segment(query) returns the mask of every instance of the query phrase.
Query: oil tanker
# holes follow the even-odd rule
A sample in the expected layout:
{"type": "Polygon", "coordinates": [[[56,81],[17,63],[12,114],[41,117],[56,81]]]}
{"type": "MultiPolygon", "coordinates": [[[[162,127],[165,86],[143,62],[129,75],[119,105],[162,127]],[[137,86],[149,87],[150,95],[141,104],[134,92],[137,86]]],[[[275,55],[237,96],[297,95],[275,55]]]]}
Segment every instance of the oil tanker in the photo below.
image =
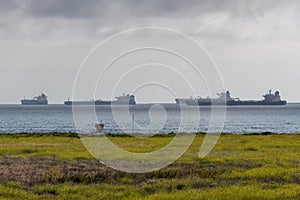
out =
{"type": "Polygon", "coordinates": [[[116,100],[102,100],[102,99],[86,101],[74,101],[68,100],[63,103],[66,105],[136,105],[135,96],[133,95],[128,94],[126,95],[124,94],[121,96],[116,97],[116,100]]]}
{"type": "Polygon", "coordinates": [[[269,106],[276,105],[286,105],[287,101],[281,99],[280,93],[277,91],[274,93],[272,93],[272,90],[268,90],[270,91],[264,95],[263,96],[264,100],[240,100],[240,98],[232,98],[229,91],[218,93],[217,92],[218,97],[216,98],[208,98],[210,97],[204,98],[199,97],[197,98],[179,98],[175,99],[177,105],[178,104],[183,104],[191,106],[199,106],[218,105],[239,106],[241,106],[246,105],[244,106],[259,105],[269,106]]]}
{"type": "Polygon", "coordinates": [[[42,94],[31,99],[27,99],[25,98],[21,100],[21,104],[24,105],[46,105],[48,104],[48,100],[46,95],[44,93],[40,93],[42,94]]]}

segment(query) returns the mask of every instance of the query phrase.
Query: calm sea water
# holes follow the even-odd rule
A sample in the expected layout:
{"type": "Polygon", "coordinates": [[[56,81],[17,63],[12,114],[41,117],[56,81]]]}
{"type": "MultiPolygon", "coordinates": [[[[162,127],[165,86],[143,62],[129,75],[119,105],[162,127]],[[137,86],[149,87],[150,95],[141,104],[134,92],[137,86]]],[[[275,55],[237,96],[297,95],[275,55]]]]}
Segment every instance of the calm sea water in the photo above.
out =
{"type": "MultiPolygon", "coordinates": [[[[163,105],[165,106],[137,105],[129,108],[129,114],[126,106],[114,108],[114,113],[109,106],[97,106],[96,111],[97,121],[105,124],[105,128],[106,132],[117,133],[131,132],[154,133],[165,133],[182,131],[187,132],[207,131],[211,116],[211,111],[210,107],[200,107],[200,113],[195,111],[199,108],[195,107],[189,107],[181,108],[175,104],[163,105]],[[182,109],[185,109],[185,117],[182,117],[182,109]],[[134,128],[133,126],[132,115],[134,115],[134,128]]],[[[31,106],[13,105],[0,105],[0,133],[40,132],[44,133],[51,132],[76,132],[77,130],[73,118],[72,107],[63,105],[31,106]]],[[[238,107],[227,107],[226,118],[222,132],[233,133],[240,133],[263,132],[268,131],[278,133],[295,133],[300,132],[300,104],[289,104],[286,106],[278,106],[264,107],[258,106],[238,107]]],[[[89,123],[84,124],[85,130],[93,132],[95,123],[92,119],[89,123]]],[[[90,119],[84,105],[79,112],[83,118],[90,119]]]]}

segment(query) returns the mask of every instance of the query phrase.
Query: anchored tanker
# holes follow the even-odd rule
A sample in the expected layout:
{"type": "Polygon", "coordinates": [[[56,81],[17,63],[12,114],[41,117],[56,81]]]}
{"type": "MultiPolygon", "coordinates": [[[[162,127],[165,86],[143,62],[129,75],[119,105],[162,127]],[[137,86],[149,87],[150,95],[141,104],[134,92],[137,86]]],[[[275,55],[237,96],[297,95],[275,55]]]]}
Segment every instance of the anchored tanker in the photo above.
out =
{"type": "Polygon", "coordinates": [[[136,96],[132,95],[126,94],[128,95],[123,94],[123,96],[119,96],[115,98],[117,99],[113,101],[106,100],[108,101],[104,100],[98,99],[100,100],[82,101],[71,101],[69,100],[64,102],[65,105],[134,105],[136,104],[135,97],[136,96]]]}
{"type": "Polygon", "coordinates": [[[271,90],[266,94],[262,96],[265,98],[262,100],[241,100],[238,98],[232,98],[229,91],[216,94],[220,97],[216,98],[200,98],[202,97],[194,98],[179,98],[175,99],[176,103],[178,104],[182,104],[198,106],[213,105],[226,105],[230,106],[241,105],[286,105],[288,101],[281,100],[281,98],[279,92],[277,91],[273,94],[271,90]]]}
{"type": "Polygon", "coordinates": [[[40,94],[42,95],[37,96],[32,99],[25,99],[25,98],[21,100],[21,104],[24,105],[47,105],[48,103],[47,96],[43,93],[40,94]]]}

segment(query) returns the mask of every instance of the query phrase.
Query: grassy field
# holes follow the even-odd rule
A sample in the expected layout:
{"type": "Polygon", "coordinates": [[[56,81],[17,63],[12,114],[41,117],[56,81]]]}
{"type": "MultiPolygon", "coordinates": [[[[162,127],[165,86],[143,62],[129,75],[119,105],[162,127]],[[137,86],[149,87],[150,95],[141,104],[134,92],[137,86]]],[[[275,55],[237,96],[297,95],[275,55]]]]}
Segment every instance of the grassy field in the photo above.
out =
{"type": "MultiPolygon", "coordinates": [[[[117,171],[104,166],[92,157],[84,147],[80,139],[73,134],[48,134],[44,135],[32,134],[19,134],[15,135],[0,135],[0,199],[300,199],[300,134],[282,135],[271,134],[265,135],[222,135],[211,153],[203,159],[198,158],[198,154],[204,135],[198,134],[188,151],[178,160],[166,168],[153,172],[141,174],[133,174],[117,171]]],[[[163,146],[172,140],[172,135],[147,138],[124,137],[111,135],[110,140],[125,149],[134,152],[148,152],[163,146]]]]}

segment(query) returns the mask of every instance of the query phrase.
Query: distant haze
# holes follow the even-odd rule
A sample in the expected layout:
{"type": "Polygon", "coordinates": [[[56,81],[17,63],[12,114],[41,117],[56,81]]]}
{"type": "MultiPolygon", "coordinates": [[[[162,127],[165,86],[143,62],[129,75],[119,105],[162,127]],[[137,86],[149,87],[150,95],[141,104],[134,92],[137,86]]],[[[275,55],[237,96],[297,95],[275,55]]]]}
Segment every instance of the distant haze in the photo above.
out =
{"type": "MultiPolygon", "coordinates": [[[[30,98],[42,92],[48,94],[50,103],[61,103],[72,95],[73,83],[79,66],[90,50],[97,44],[113,34],[136,27],[154,26],[178,30],[192,37],[204,46],[219,67],[226,89],[231,90],[232,96],[244,99],[262,99],[261,95],[271,89],[280,91],[283,98],[291,102],[300,102],[300,94],[297,89],[300,84],[300,2],[296,0],[268,1],[235,1],[163,0],[138,0],[116,1],[92,0],[88,1],[74,0],[50,0],[46,1],[34,0],[0,0],[0,103],[19,103],[19,100],[25,96],[30,98]]],[[[149,87],[137,92],[137,102],[157,101],[166,102],[174,102],[174,97],[163,92],[162,90],[153,88],[149,87]]],[[[204,96],[208,95],[206,91],[197,91],[198,95],[204,96]]],[[[189,98],[190,92],[180,94],[189,98]]],[[[180,87],[181,83],[175,83],[174,87],[180,87]]],[[[162,70],[162,75],[169,76],[162,70]]],[[[109,96],[98,96],[104,99],[109,96]]]]}

